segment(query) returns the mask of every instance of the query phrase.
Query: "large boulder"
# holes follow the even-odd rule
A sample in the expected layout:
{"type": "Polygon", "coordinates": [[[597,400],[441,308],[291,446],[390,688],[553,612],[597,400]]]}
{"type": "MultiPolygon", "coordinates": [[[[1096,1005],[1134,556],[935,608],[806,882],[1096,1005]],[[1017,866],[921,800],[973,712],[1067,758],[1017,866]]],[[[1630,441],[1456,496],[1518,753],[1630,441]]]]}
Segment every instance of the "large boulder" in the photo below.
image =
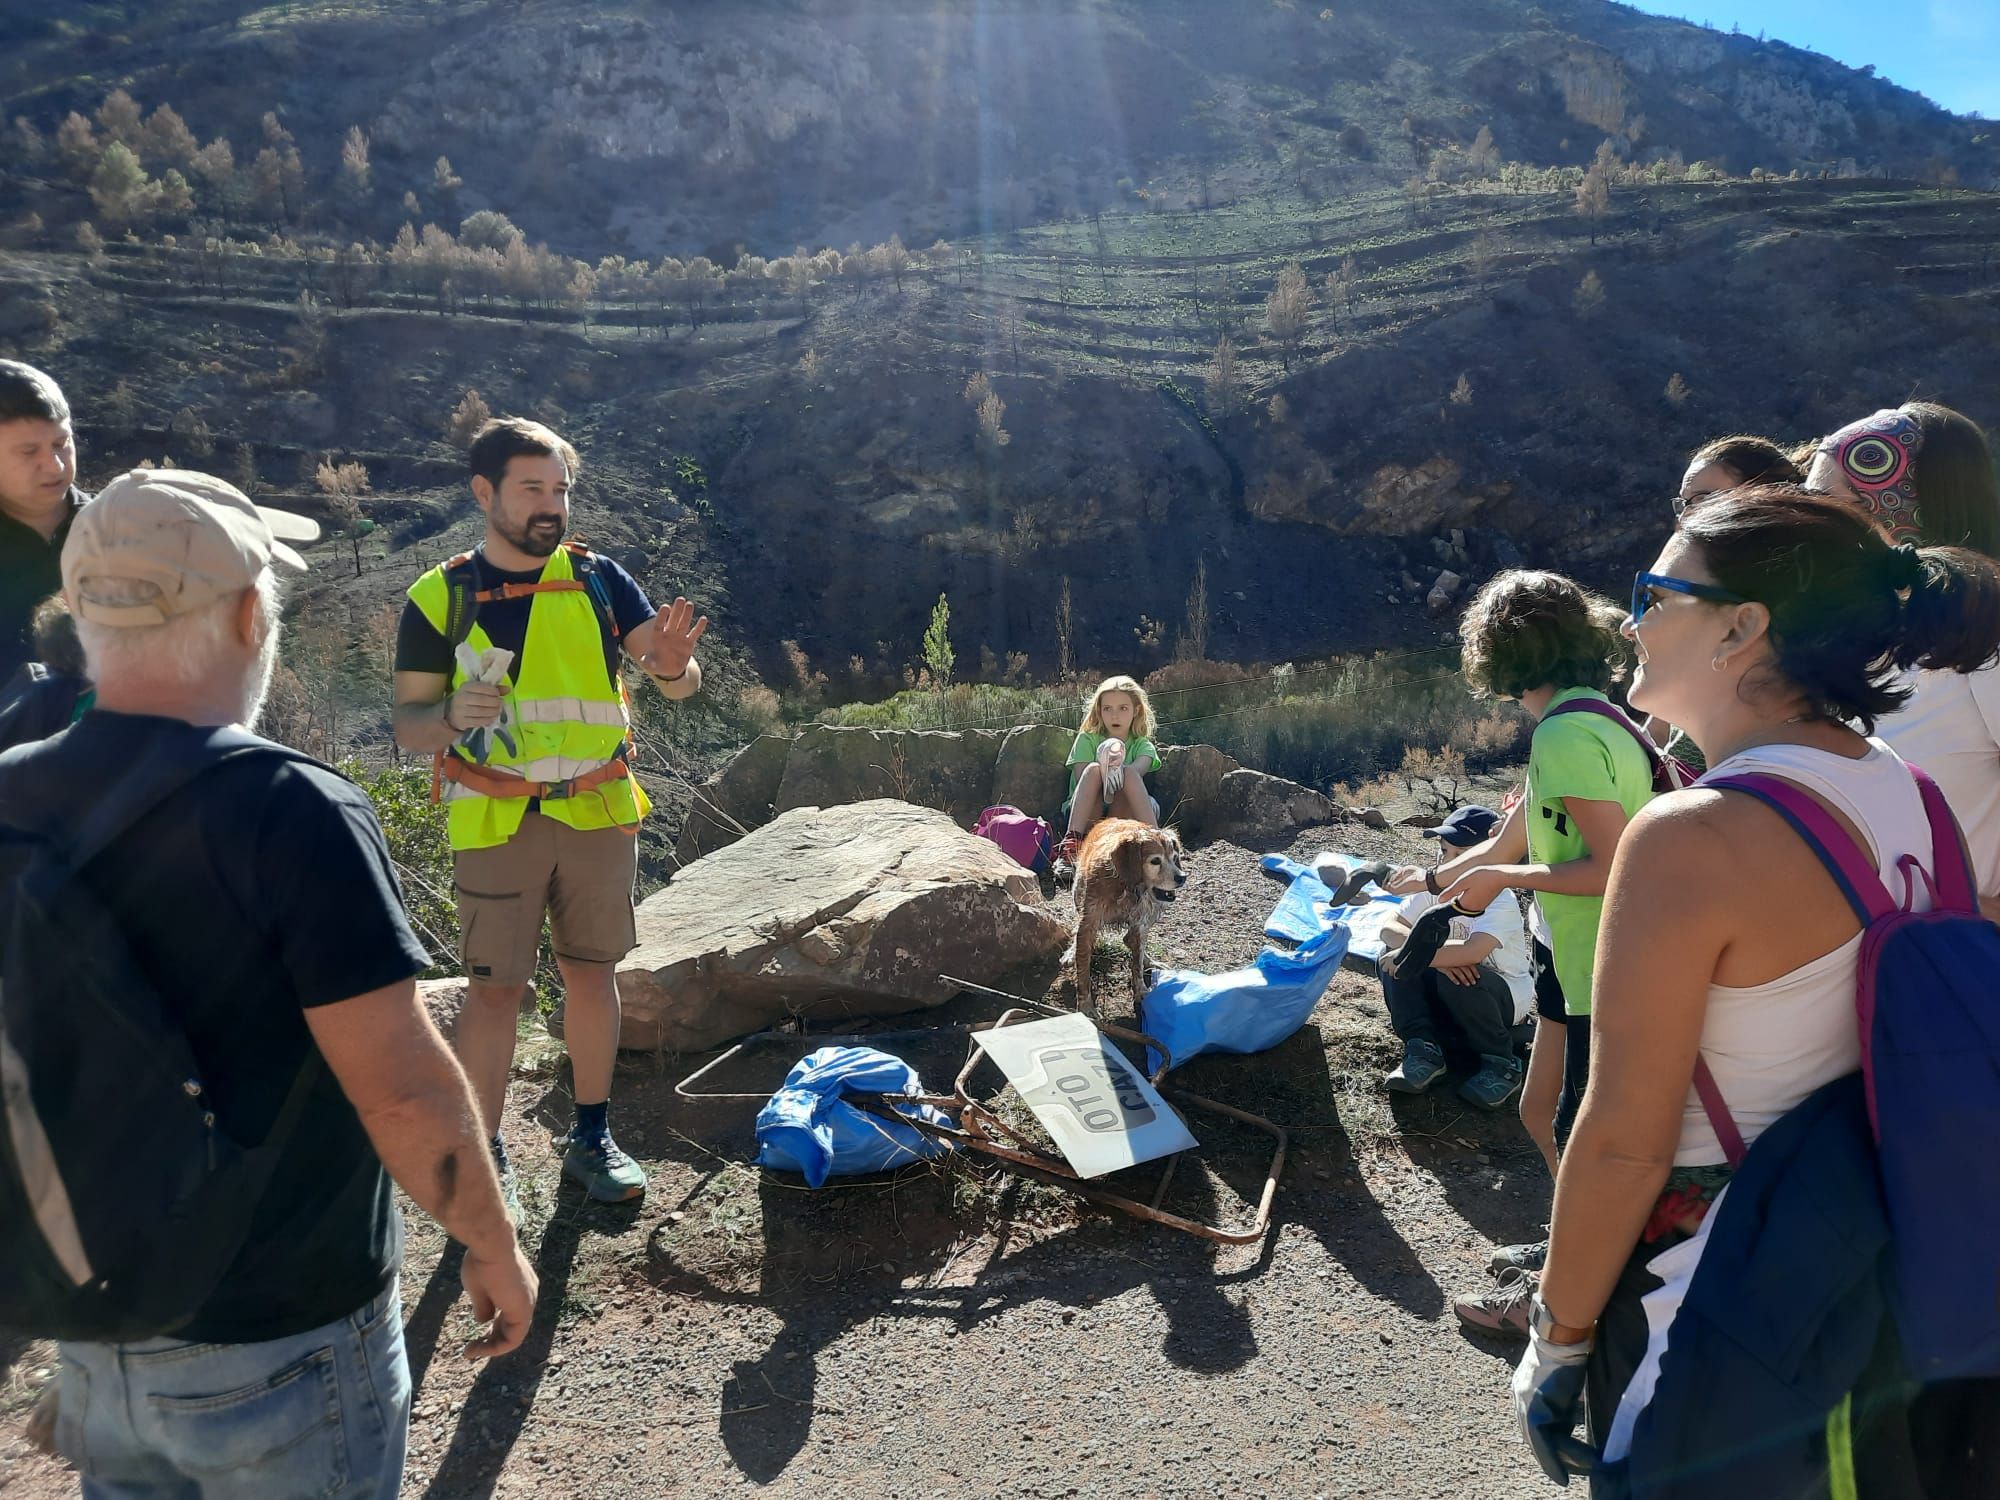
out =
{"type": "Polygon", "coordinates": [[[950,814],[882,798],[842,806],[792,808],[749,836],[686,867],[637,909],[638,945],[618,968],[623,1010],[621,1048],[700,1051],[795,1016],[824,1020],[904,1013],[941,1004],[955,992],[940,973],[987,983],[1065,946],[1071,929],[1057,907],[1043,900],[1037,879],[989,842],[966,833],[950,814]]]}
{"type": "Polygon", "coordinates": [[[813,725],[799,735],[788,754],[774,808],[779,813],[803,807],[823,807],[869,797],[895,799],[942,810],[960,825],[969,827],[988,803],[995,763],[1006,735],[1000,730],[910,731],[813,725]]]}
{"type": "Polygon", "coordinates": [[[751,830],[770,821],[793,742],[790,736],[760,735],[695,790],[674,853],[681,866],[743,837],[736,826],[751,830]]]}
{"type": "Polygon", "coordinates": [[[1223,776],[1208,810],[1203,831],[1206,838],[1248,845],[1278,839],[1288,839],[1303,827],[1337,821],[1343,814],[1332,798],[1299,784],[1249,769],[1236,769],[1223,776]]]}
{"type": "Polygon", "coordinates": [[[1160,804],[1162,821],[1175,827],[1186,840],[1209,837],[1210,810],[1224,776],[1239,769],[1237,762],[1217,748],[1206,745],[1166,746],[1160,751],[1162,765],[1148,780],[1149,791],[1160,804]]]}
{"type": "Polygon", "coordinates": [[[1023,725],[1007,731],[993,766],[988,805],[1011,805],[1055,823],[1068,793],[1067,755],[1077,732],[1059,725],[1023,725]]]}

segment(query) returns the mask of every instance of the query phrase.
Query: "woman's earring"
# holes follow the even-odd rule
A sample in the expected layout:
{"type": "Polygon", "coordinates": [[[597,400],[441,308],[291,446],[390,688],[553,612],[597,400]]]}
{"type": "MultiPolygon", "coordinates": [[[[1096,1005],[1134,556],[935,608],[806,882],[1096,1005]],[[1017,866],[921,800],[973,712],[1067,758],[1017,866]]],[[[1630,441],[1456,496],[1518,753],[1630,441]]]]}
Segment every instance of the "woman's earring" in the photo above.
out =
{"type": "Polygon", "coordinates": [[[1720,672],[1726,669],[1726,664],[1722,656],[1718,654],[1711,662],[1711,667],[1713,671],[1720,672]]]}

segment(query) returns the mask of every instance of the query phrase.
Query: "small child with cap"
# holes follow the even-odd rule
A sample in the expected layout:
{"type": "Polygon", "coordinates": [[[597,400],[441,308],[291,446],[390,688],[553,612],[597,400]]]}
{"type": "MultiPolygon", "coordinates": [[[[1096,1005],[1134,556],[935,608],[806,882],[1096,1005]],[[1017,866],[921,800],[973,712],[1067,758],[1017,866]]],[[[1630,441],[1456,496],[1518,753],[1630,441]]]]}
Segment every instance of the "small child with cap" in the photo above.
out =
{"type": "MultiPolygon", "coordinates": [[[[1394,1030],[1405,1046],[1402,1060],[1385,1080],[1390,1091],[1424,1093],[1444,1075],[1447,1060],[1439,1039],[1440,1027],[1455,1028],[1480,1059],[1480,1069],[1458,1087],[1458,1097],[1484,1110],[1499,1110],[1521,1087],[1523,1071],[1514,1049],[1514,1029],[1533,1012],[1534,992],[1523,918],[1517,901],[1506,893],[1487,910],[1474,914],[1440,911],[1429,921],[1419,920],[1436,907],[1437,897],[1422,891],[1403,897],[1401,908],[1384,929],[1384,943],[1402,948],[1386,954],[1379,966],[1385,1004],[1394,1030]]],[[[1443,858],[1488,839],[1500,817],[1488,808],[1465,806],[1424,836],[1438,838],[1443,858]]]]}

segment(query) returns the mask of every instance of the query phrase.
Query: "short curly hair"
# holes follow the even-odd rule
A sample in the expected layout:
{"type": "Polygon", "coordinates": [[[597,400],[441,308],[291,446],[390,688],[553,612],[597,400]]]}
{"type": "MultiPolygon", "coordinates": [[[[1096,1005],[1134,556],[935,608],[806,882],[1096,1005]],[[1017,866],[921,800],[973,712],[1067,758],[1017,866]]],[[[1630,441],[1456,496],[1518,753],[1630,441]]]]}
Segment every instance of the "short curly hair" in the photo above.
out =
{"type": "Polygon", "coordinates": [[[1478,591],[1461,620],[1462,668],[1468,684],[1476,695],[1517,699],[1539,687],[1604,689],[1623,676],[1629,652],[1620,630],[1626,612],[1562,574],[1538,570],[1508,570],[1497,575],[1478,591]]]}

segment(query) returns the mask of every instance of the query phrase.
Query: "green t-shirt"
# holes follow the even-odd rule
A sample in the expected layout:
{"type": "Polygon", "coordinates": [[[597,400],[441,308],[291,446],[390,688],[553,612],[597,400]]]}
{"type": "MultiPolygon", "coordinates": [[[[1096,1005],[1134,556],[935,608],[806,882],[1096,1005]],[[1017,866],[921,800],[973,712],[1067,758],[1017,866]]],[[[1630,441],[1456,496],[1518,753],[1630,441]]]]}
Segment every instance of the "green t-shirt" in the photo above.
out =
{"type": "MultiPolygon", "coordinates": [[[[1587,712],[1544,717],[1533,733],[1526,782],[1528,861],[1557,865],[1592,853],[1563,806],[1563,797],[1619,803],[1630,818],[1653,796],[1651,763],[1632,735],[1615,721],[1587,712]]],[[[1547,921],[1556,972],[1570,1015],[1590,1015],[1592,974],[1603,898],[1537,892],[1535,896],[1547,921]]],[[[1602,693],[1578,687],[1556,694],[1549,708],[1577,698],[1605,699],[1602,693]]]]}
{"type": "MultiPolygon", "coordinates": [[[[1073,798],[1084,767],[1093,762],[1097,751],[1107,736],[1086,731],[1079,733],[1071,748],[1066,763],[1069,768],[1069,795],[1073,798]]],[[[1148,775],[1160,765],[1158,754],[1151,740],[1141,737],[1127,741],[1125,765],[1128,769],[1148,775]]]]}

